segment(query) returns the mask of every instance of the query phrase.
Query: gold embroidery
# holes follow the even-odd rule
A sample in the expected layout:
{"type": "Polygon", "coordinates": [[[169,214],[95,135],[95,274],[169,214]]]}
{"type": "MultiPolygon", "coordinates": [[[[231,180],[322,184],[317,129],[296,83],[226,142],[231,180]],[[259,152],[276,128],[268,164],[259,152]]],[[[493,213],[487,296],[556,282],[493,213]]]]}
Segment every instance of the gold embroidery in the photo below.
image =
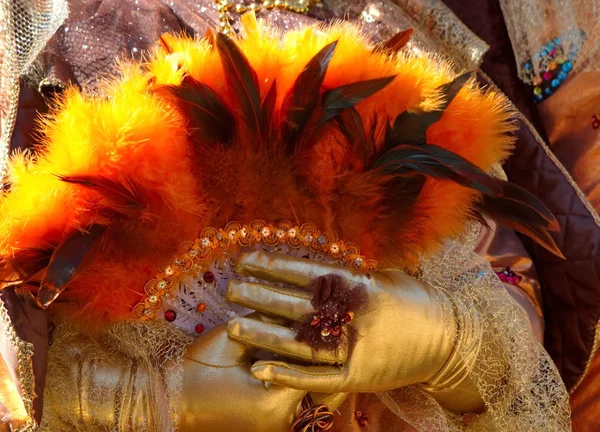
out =
{"type": "Polygon", "coordinates": [[[189,272],[194,268],[201,269],[204,261],[218,256],[223,252],[237,246],[246,247],[251,247],[258,243],[263,243],[268,246],[285,245],[297,249],[303,246],[314,252],[327,254],[331,260],[367,272],[374,271],[377,266],[377,261],[366,259],[360,252],[358,244],[338,240],[318,231],[314,225],[306,224],[299,226],[287,221],[283,221],[277,224],[269,224],[261,220],[256,220],[248,224],[241,224],[237,222],[229,222],[222,230],[210,227],[204,229],[200,237],[194,241],[186,241],[180,245],[179,253],[169,265],[162,269],[155,279],[148,281],[144,288],[146,295],[142,301],[134,307],[134,315],[141,319],[150,319],[162,306],[162,299],[166,294],[171,292],[179,276],[189,272]]]}

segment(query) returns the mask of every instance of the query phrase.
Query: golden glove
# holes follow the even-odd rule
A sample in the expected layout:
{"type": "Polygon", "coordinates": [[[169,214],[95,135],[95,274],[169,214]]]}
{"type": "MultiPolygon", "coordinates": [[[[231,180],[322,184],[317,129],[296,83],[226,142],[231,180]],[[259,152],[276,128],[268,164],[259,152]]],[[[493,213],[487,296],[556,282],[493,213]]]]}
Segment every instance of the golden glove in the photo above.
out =
{"type": "Polygon", "coordinates": [[[296,334],[290,327],[246,317],[235,318],[229,323],[228,334],[233,339],[307,364],[300,364],[281,361],[259,361],[251,367],[252,374],[258,379],[292,388],[325,393],[385,391],[413,384],[422,384],[447,408],[462,411],[480,410],[482,404],[478,392],[467,376],[464,358],[457,353],[457,348],[469,345],[472,359],[476,354],[477,341],[473,337],[477,323],[443,294],[435,292],[432,288],[399,271],[383,271],[372,274],[365,274],[341,267],[264,251],[254,251],[240,255],[235,270],[240,274],[264,280],[266,284],[230,280],[227,292],[228,301],[274,316],[304,322],[316,312],[311,303],[311,294],[305,290],[313,278],[334,273],[343,277],[352,284],[364,284],[368,293],[369,310],[350,321],[359,337],[334,351],[314,350],[307,344],[296,340],[296,334]],[[293,285],[299,289],[277,287],[267,282],[293,285]]]}
{"type": "MultiPolygon", "coordinates": [[[[89,338],[68,327],[61,327],[53,346],[44,403],[45,431],[72,431],[167,432],[175,430],[183,432],[212,431],[287,432],[300,411],[300,403],[308,392],[265,383],[254,378],[250,372],[251,360],[257,350],[228,338],[225,324],[199,337],[183,353],[183,372],[179,375],[178,358],[173,358],[160,366],[143,362],[123,351],[116,349],[104,339],[89,338]]],[[[346,394],[330,395],[312,394],[315,405],[323,403],[335,409],[345,400],[346,394]]],[[[141,342],[133,337],[121,344],[135,351],[135,345],[141,342]]],[[[170,339],[156,339],[156,343],[171,344],[170,339]]],[[[136,331],[115,334],[140,335],[136,331]]],[[[252,319],[264,319],[257,314],[253,314],[252,319]]]]}
{"type": "MultiPolygon", "coordinates": [[[[300,403],[308,391],[264,383],[253,377],[250,371],[251,359],[258,350],[228,338],[225,326],[220,326],[202,336],[189,347],[184,358],[183,390],[177,411],[179,416],[178,431],[197,431],[204,430],[216,432],[245,431],[249,432],[276,431],[288,431],[292,422],[300,412],[300,403]]],[[[337,408],[345,399],[346,395],[313,395],[314,404],[324,403],[332,409],[337,408]]],[[[254,313],[251,319],[261,322],[261,317],[254,313]]]]}

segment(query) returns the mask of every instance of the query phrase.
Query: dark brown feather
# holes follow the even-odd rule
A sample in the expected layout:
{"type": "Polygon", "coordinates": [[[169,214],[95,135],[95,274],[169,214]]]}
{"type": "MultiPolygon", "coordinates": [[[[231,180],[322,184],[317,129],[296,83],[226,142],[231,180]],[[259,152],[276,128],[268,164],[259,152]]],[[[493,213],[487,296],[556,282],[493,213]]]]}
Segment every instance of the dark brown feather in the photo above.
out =
{"type": "Polygon", "coordinates": [[[392,37],[386,41],[376,46],[373,51],[376,52],[385,52],[391,54],[395,54],[407,45],[411,38],[414,32],[413,28],[409,28],[409,29],[401,31],[396,34],[392,37]]]}
{"type": "Polygon", "coordinates": [[[540,199],[526,190],[515,184],[504,180],[497,180],[497,182],[502,188],[502,192],[501,196],[505,199],[514,201],[523,206],[526,206],[532,213],[532,215],[536,214],[547,222],[546,228],[551,231],[559,231],[560,229],[558,222],[552,213],[540,199]]]}
{"type": "Polygon", "coordinates": [[[148,192],[136,182],[125,177],[114,179],[103,176],[85,175],[59,175],[58,178],[64,182],[73,184],[96,191],[112,206],[120,212],[126,213],[141,210],[147,208],[150,201],[150,197],[148,192]]]}
{"type": "Polygon", "coordinates": [[[180,111],[188,121],[188,131],[191,141],[200,144],[217,142],[226,144],[230,142],[234,129],[234,117],[220,96],[208,86],[187,76],[180,86],[165,86],[161,88],[171,95],[180,111]]]}
{"type": "Polygon", "coordinates": [[[218,33],[216,37],[216,45],[219,52],[225,74],[227,83],[232,93],[236,95],[246,122],[249,128],[257,134],[260,130],[260,120],[261,106],[260,89],[257,75],[244,54],[234,41],[222,33],[218,33]]]}
{"type": "Polygon", "coordinates": [[[350,148],[351,156],[353,160],[359,160],[360,166],[357,172],[362,172],[368,164],[371,157],[376,150],[374,136],[375,122],[369,134],[367,135],[361,116],[355,108],[351,107],[343,112],[334,119],[334,125],[344,136],[350,148]]]}
{"type": "Polygon", "coordinates": [[[400,176],[411,176],[416,173],[440,179],[448,179],[462,185],[476,190],[487,195],[498,195],[503,191],[494,179],[478,167],[459,155],[434,145],[424,144],[420,145],[400,145],[390,150],[377,159],[372,168],[380,168],[384,174],[394,174],[400,176]]]}
{"type": "Polygon", "coordinates": [[[399,115],[395,120],[386,137],[386,149],[402,144],[420,144],[426,142],[426,131],[431,125],[440,120],[449,105],[460,90],[472,76],[472,73],[467,73],[457,77],[453,81],[438,87],[444,98],[444,102],[437,110],[421,113],[417,113],[405,112],[399,115]]]}
{"type": "Polygon", "coordinates": [[[54,251],[45,273],[41,281],[41,287],[38,293],[38,299],[41,305],[46,306],[54,300],[67,286],[75,278],[81,273],[91,261],[97,250],[101,239],[107,228],[105,225],[93,225],[86,231],[76,231],[69,235],[54,251]]]}
{"type": "Polygon", "coordinates": [[[343,111],[354,106],[383,88],[389,84],[396,76],[390,76],[388,77],[380,78],[362,81],[357,82],[335,88],[326,92],[323,97],[323,111],[320,122],[322,124],[332,119],[338,115],[343,111]]]}
{"type": "Polygon", "coordinates": [[[290,153],[294,153],[297,139],[308,124],[318,106],[321,96],[321,87],[330,61],[334,54],[337,44],[336,40],[324,47],[309,61],[304,69],[298,76],[291,89],[285,97],[282,107],[283,117],[282,130],[281,134],[282,140],[290,153]]]}
{"type": "Polygon", "coordinates": [[[275,105],[277,97],[277,87],[276,80],[274,80],[267,94],[262,103],[261,110],[261,130],[264,137],[268,134],[269,128],[273,126],[273,117],[275,105]]]}
{"type": "Polygon", "coordinates": [[[548,230],[551,223],[529,205],[520,201],[500,196],[492,197],[488,196],[484,196],[481,202],[476,204],[476,210],[480,215],[485,215],[501,224],[512,228],[516,231],[528,236],[558,257],[565,258],[562,254],[548,230]]]}
{"type": "Polygon", "coordinates": [[[53,252],[53,248],[32,248],[28,249],[24,249],[17,251],[11,259],[9,264],[11,270],[17,273],[20,281],[26,281],[48,265],[53,252]]]}

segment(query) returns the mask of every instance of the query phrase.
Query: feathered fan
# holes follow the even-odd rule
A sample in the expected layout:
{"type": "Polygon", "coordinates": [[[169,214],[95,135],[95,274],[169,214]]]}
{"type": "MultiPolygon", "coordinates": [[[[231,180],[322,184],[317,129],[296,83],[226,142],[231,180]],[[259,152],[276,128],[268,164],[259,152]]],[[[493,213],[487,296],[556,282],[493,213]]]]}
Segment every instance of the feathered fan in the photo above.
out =
{"type": "MultiPolygon", "coordinates": [[[[322,85],[330,61],[336,49],[336,42],[326,45],[307,64],[284,99],[280,121],[272,114],[277,85],[273,85],[261,106],[257,74],[236,44],[225,35],[218,34],[215,42],[225,68],[231,78],[228,82],[231,92],[237,96],[246,125],[257,134],[257,143],[268,134],[276,134],[270,139],[279,140],[290,155],[309,150],[306,146],[316,142],[314,135],[321,133],[329,126],[334,126],[342,133],[355,157],[363,161],[364,170],[396,177],[396,181],[390,181],[389,198],[415,184],[415,176],[428,176],[438,179],[447,179],[481,193],[481,200],[475,207],[475,218],[484,222],[483,214],[528,236],[556,255],[563,257],[548,231],[558,231],[558,223],[546,206],[536,197],[517,185],[495,179],[461,156],[443,148],[427,142],[426,131],[431,125],[440,120],[448,106],[473,74],[467,73],[440,87],[444,102],[436,110],[422,113],[405,112],[397,116],[391,124],[387,123],[384,146],[376,144],[374,132],[366,133],[362,120],[354,106],[383,88],[393,80],[394,76],[357,82],[331,89],[324,89],[322,85]]],[[[225,139],[215,140],[226,145],[233,132],[233,115],[228,112],[225,105],[209,87],[187,76],[182,87],[172,90],[176,103],[190,121],[189,132],[192,139],[196,133],[203,133],[203,143],[219,136],[225,139]],[[218,113],[221,121],[217,122],[205,113],[218,113]],[[208,97],[193,97],[201,88],[208,97]]],[[[411,33],[401,32],[379,49],[395,49],[396,44],[404,45],[411,33]]]]}
{"type": "MultiPolygon", "coordinates": [[[[256,202],[270,206],[265,210],[254,204],[244,208],[247,195],[238,201],[225,187],[212,195],[213,185],[221,186],[223,174],[219,171],[208,172],[221,156],[231,163],[226,153],[243,154],[266,165],[274,158],[279,164],[272,176],[272,183],[284,179],[286,185],[274,184],[275,189],[284,188],[303,203],[303,221],[326,224],[337,218],[340,226],[358,226],[344,233],[353,241],[367,242],[383,217],[386,229],[400,231],[411,223],[411,213],[430,183],[427,179],[442,180],[463,191],[473,191],[477,200],[465,202],[473,217],[485,223],[486,216],[529,236],[554,254],[562,256],[549,232],[558,229],[558,222],[540,200],[516,185],[495,179],[465,158],[427,139],[428,128],[438,121],[472,75],[462,75],[438,89],[443,101],[436,110],[421,112],[407,111],[391,117],[375,109],[369,119],[361,110],[362,102],[397,82],[399,78],[392,74],[369,74],[371,79],[327,85],[330,63],[343,41],[326,43],[304,66],[296,76],[278,88],[279,75],[272,76],[270,87],[261,95],[260,84],[264,82],[264,71],[255,69],[239,44],[225,35],[209,35],[203,43],[210,44],[207,56],[218,55],[220,62],[218,84],[189,72],[177,83],[150,85],[142,91],[146,101],[158,100],[159,106],[175,107],[186,126],[187,136],[181,136],[186,150],[178,155],[195,155],[190,165],[200,167],[194,177],[188,172],[187,185],[197,182],[197,196],[208,196],[225,215],[214,213],[185,220],[185,235],[215,221],[216,216],[226,220],[257,218],[260,211],[278,218],[290,218],[296,212],[275,208],[276,199],[262,201],[263,173],[255,173],[241,162],[228,168],[233,183],[246,185],[248,176],[258,185],[242,191],[257,194],[256,202]],[[306,176],[305,162],[320,159],[323,144],[334,141],[343,158],[328,157],[327,163],[336,164],[332,171],[314,169],[306,176]],[[337,202],[344,210],[337,213],[329,207],[331,200],[356,199],[352,208],[337,202]],[[332,188],[318,186],[313,177],[328,176],[322,183],[332,188]],[[362,191],[364,196],[342,188],[348,184],[362,191]],[[353,219],[356,213],[376,215],[365,219],[353,219]],[[366,194],[370,198],[367,205],[361,200],[366,194]],[[344,179],[343,187],[338,187],[337,179],[344,179]],[[372,190],[376,190],[376,198],[370,200],[372,190]],[[232,202],[227,207],[218,200],[232,202]],[[212,165],[205,161],[212,157],[212,165]]],[[[83,189],[91,200],[84,211],[95,215],[87,225],[70,225],[53,231],[66,232],[62,241],[32,242],[43,246],[23,250],[4,260],[25,281],[41,273],[38,303],[46,305],[53,295],[70,284],[88,262],[103,243],[117,242],[115,235],[121,226],[136,227],[135,236],[146,235],[140,242],[152,242],[160,220],[176,217],[182,210],[164,205],[164,193],[175,195],[175,182],[160,188],[160,178],[146,178],[125,166],[135,152],[110,160],[111,169],[104,173],[86,172],[79,174],[55,172],[63,184],[83,189]],[[154,205],[171,211],[145,225],[154,205]]],[[[408,41],[412,32],[406,31],[362,54],[375,58],[385,66],[408,41]]],[[[181,130],[179,122],[175,133],[166,114],[144,129],[162,128],[164,139],[181,130]]],[[[381,236],[373,235],[372,250],[382,254],[393,253],[397,236],[381,247],[381,236]]],[[[153,145],[154,154],[161,154],[160,142],[144,136],[136,142],[153,145]]],[[[116,125],[139,125],[140,119],[130,121],[115,116],[116,125]]],[[[162,38],[162,44],[169,54],[177,51],[168,45],[174,39],[162,38]]],[[[112,290],[121,289],[116,278],[112,290]]],[[[179,206],[179,196],[169,202],[179,206]]],[[[452,230],[438,231],[432,238],[452,230]]],[[[123,263],[123,274],[131,274],[123,263]]],[[[129,151],[126,146],[115,152],[129,151]]],[[[166,259],[161,255],[152,262],[166,259]]],[[[175,168],[172,161],[164,165],[175,168]]]]}

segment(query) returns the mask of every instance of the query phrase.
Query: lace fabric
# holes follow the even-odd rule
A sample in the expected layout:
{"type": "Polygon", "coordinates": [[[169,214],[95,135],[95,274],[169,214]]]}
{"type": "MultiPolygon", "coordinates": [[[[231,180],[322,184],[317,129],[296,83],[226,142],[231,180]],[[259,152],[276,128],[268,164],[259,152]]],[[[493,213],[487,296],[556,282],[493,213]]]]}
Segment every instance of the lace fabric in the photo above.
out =
{"type": "Polygon", "coordinates": [[[501,0],[500,2],[510,38],[516,58],[519,77],[527,83],[531,83],[531,70],[525,65],[533,59],[533,73],[543,72],[535,60],[548,42],[558,38],[568,58],[573,64],[573,72],[596,71],[600,68],[600,53],[597,41],[600,31],[600,4],[594,0],[501,0]]]}
{"type": "Polygon", "coordinates": [[[477,237],[478,227],[473,223],[463,238],[448,241],[443,249],[436,255],[422,261],[422,279],[439,291],[445,293],[460,307],[479,319],[480,345],[474,359],[473,347],[462,346],[462,355],[468,367],[468,376],[476,385],[486,405],[485,413],[478,415],[472,414],[458,415],[443,409],[427,392],[416,386],[379,394],[381,400],[397,415],[419,431],[570,431],[570,412],[567,391],[552,360],[530,331],[528,319],[524,311],[509,295],[487,261],[473,251],[473,242],[477,237]]]}

